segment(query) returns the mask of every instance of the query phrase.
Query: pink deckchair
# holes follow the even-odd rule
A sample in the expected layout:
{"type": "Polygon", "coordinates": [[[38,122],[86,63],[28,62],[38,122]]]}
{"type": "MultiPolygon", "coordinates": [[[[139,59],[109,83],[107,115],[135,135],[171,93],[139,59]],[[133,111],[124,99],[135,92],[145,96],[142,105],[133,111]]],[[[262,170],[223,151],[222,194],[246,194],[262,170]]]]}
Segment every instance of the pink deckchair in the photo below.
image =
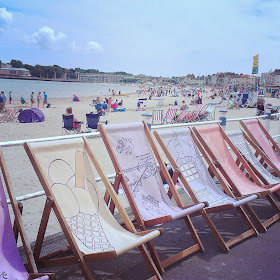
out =
{"type": "Polygon", "coordinates": [[[42,274],[33,274],[28,274],[22,262],[16,243],[15,238],[12,227],[7,203],[6,198],[1,179],[0,176],[0,205],[1,203],[0,212],[0,242],[2,245],[0,251],[0,279],[18,280],[22,280],[37,279],[46,280],[50,279],[49,276],[42,274]]]}
{"type": "Polygon", "coordinates": [[[233,190],[235,196],[239,197],[256,194],[260,197],[266,197],[273,207],[277,210],[277,214],[272,217],[263,223],[262,224],[251,208],[248,208],[251,214],[262,230],[266,230],[267,227],[280,218],[280,209],[274,201],[270,194],[272,194],[280,189],[280,184],[266,185],[262,185],[250,167],[230,140],[222,129],[217,123],[212,125],[206,125],[198,127],[194,127],[193,130],[200,142],[200,143],[206,151],[209,157],[215,165],[216,169],[212,171],[222,178],[226,183],[225,191],[229,193],[229,189],[233,190]],[[241,168],[234,159],[227,146],[228,144],[241,164],[241,168]],[[250,180],[243,172],[245,168],[250,177],[250,180]]]}
{"type": "Polygon", "coordinates": [[[163,120],[163,110],[153,110],[152,117],[152,123],[153,125],[154,121],[160,121],[161,124],[163,120]]]}
{"type": "Polygon", "coordinates": [[[169,119],[171,123],[174,122],[175,118],[176,118],[176,114],[178,109],[169,108],[163,121],[163,122],[168,123],[169,119]]]}
{"type": "MultiPolygon", "coordinates": [[[[240,121],[240,123],[253,142],[260,148],[264,151],[264,152],[270,159],[273,165],[279,170],[280,170],[280,158],[277,152],[279,153],[280,149],[273,139],[265,129],[259,121],[258,119],[248,119],[246,120],[240,121]]],[[[272,164],[267,163],[270,165],[272,164]]]]}

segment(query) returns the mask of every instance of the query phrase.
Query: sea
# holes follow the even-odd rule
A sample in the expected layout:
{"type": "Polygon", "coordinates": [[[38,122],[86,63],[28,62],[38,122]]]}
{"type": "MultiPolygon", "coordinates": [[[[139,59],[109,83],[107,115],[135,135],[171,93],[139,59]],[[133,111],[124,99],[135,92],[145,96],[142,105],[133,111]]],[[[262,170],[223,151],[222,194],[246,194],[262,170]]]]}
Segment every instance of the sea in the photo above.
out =
{"type": "Polygon", "coordinates": [[[96,83],[69,82],[46,81],[29,80],[5,79],[0,79],[0,92],[4,91],[8,98],[8,94],[11,90],[12,100],[18,100],[22,97],[28,100],[32,91],[34,94],[35,98],[39,92],[46,92],[49,98],[67,98],[77,94],[78,97],[97,96],[103,96],[112,94],[112,89],[118,94],[120,90],[122,94],[134,92],[140,87],[134,85],[118,84],[96,83]]]}

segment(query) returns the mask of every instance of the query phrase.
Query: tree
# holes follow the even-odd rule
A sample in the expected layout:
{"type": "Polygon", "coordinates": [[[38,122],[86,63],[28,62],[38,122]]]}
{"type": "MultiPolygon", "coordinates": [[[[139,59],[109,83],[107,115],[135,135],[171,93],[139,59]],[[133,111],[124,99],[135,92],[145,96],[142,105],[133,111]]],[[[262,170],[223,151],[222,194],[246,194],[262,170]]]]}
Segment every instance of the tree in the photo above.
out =
{"type": "Polygon", "coordinates": [[[0,69],[2,65],[2,61],[0,59],[0,69]]]}
{"type": "Polygon", "coordinates": [[[20,60],[16,60],[12,59],[10,62],[11,66],[14,68],[23,68],[23,64],[20,60]]]}
{"type": "Polygon", "coordinates": [[[23,67],[31,72],[34,68],[33,66],[28,64],[24,64],[23,67]]]}

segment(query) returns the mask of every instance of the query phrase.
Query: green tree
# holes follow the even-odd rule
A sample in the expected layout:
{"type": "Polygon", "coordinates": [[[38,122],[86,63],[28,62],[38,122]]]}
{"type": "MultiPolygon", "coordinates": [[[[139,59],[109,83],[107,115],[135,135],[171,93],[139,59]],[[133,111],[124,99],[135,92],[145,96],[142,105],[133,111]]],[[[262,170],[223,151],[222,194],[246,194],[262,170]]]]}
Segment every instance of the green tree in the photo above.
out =
{"type": "Polygon", "coordinates": [[[11,64],[13,68],[23,68],[23,64],[20,60],[16,60],[12,59],[10,62],[10,64],[11,64]]]}
{"type": "Polygon", "coordinates": [[[2,65],[2,61],[0,59],[0,69],[2,65]]]}

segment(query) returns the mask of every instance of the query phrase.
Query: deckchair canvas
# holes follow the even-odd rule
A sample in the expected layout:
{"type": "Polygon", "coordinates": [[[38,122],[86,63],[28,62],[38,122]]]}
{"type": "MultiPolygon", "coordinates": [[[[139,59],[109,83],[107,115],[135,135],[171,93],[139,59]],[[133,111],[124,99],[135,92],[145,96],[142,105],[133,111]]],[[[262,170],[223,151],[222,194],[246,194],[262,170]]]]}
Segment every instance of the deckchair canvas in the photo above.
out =
{"type": "MultiPolygon", "coordinates": [[[[157,257],[156,263],[162,270],[167,266],[197,250],[204,250],[189,218],[186,216],[194,212],[199,211],[206,205],[203,203],[196,204],[195,206],[183,209],[183,205],[175,190],[174,185],[164,165],[161,165],[161,170],[158,169],[157,162],[160,157],[155,147],[151,141],[151,135],[145,123],[127,123],[123,124],[109,125],[100,127],[100,132],[113,162],[116,172],[122,178],[117,178],[124,190],[127,198],[135,216],[136,222],[139,228],[144,229],[149,226],[182,218],[184,218],[193,236],[196,244],[182,252],[164,261],[160,261],[155,250],[152,254],[157,257]],[[167,181],[174,197],[177,203],[177,205],[172,202],[168,196],[164,188],[162,179],[160,175],[160,170],[167,181]],[[157,161],[155,159],[153,153],[156,155],[157,161]]],[[[115,185],[115,190],[118,191],[118,185],[115,185]]]]}
{"type": "Polygon", "coordinates": [[[232,131],[227,131],[226,133],[230,140],[247,160],[253,170],[260,178],[265,184],[276,184],[280,183],[280,178],[272,175],[260,162],[254,154],[245,138],[249,139],[245,136],[244,138],[243,132],[240,130],[234,130],[232,131]]]}
{"type": "Polygon", "coordinates": [[[3,155],[0,149],[0,164],[4,179],[5,179],[7,191],[11,202],[15,217],[15,223],[16,227],[20,234],[22,240],[23,246],[27,259],[27,264],[28,270],[32,272],[29,274],[24,266],[17,247],[16,241],[12,227],[6,198],[2,181],[0,175],[0,241],[1,245],[0,256],[0,279],[19,280],[40,279],[42,280],[55,279],[54,274],[47,275],[43,273],[38,273],[33,257],[31,249],[29,244],[27,238],[24,228],[20,212],[16,201],[14,196],[9,176],[5,164],[3,155]]]}
{"type": "Polygon", "coordinates": [[[253,235],[258,235],[256,230],[241,207],[239,207],[257,198],[257,195],[252,195],[248,197],[238,200],[224,193],[221,187],[219,187],[209,173],[201,158],[198,150],[196,146],[190,128],[181,128],[183,129],[169,130],[163,130],[155,131],[154,133],[157,139],[173,168],[174,175],[172,176],[173,181],[180,180],[184,187],[184,189],[193,200],[196,203],[207,201],[209,205],[205,209],[208,213],[227,210],[236,208],[249,228],[248,232],[244,232],[239,236],[227,241],[224,240],[209,217],[205,212],[203,216],[215,236],[223,249],[223,250],[228,251],[229,247],[253,235]]]}
{"type": "Polygon", "coordinates": [[[249,136],[266,154],[270,159],[275,167],[279,170],[280,170],[280,158],[276,151],[279,153],[280,149],[273,139],[265,129],[259,121],[258,119],[249,119],[241,121],[240,122],[240,123],[246,132],[249,136]]]}
{"type": "Polygon", "coordinates": [[[168,123],[169,120],[171,123],[175,121],[176,115],[176,113],[178,109],[174,108],[176,109],[172,108],[169,108],[163,121],[164,122],[168,123]]]}
{"type": "Polygon", "coordinates": [[[153,110],[152,117],[152,123],[153,125],[155,121],[159,121],[161,124],[163,120],[163,110],[153,110]]]}
{"type": "Polygon", "coordinates": [[[260,197],[266,197],[278,213],[272,217],[263,223],[262,224],[250,207],[246,206],[262,231],[267,229],[265,228],[270,225],[278,219],[280,218],[280,210],[274,201],[271,196],[272,193],[280,189],[280,184],[274,185],[262,185],[247,163],[243,158],[222,129],[218,124],[213,124],[205,126],[194,127],[193,130],[200,142],[215,165],[217,169],[213,169],[214,174],[220,173],[220,177],[224,179],[227,185],[224,191],[228,191],[230,187],[237,197],[244,196],[252,194],[256,194],[260,197]],[[228,144],[241,164],[243,169],[240,168],[238,163],[234,160],[226,144],[228,144]],[[251,180],[242,172],[245,168],[251,178],[251,180]]]}
{"type": "Polygon", "coordinates": [[[129,250],[138,246],[153,273],[160,279],[160,276],[149,256],[143,244],[159,235],[161,231],[155,230],[150,232],[146,232],[142,235],[138,235],[134,227],[117,201],[111,186],[94,157],[85,139],[66,139],[68,140],[34,143],[30,144],[26,143],[25,148],[45,191],[47,198],[47,202],[34,250],[35,260],[39,263],[45,263],[54,266],[72,263],[79,263],[85,279],[93,279],[86,262],[107,259],[112,259],[121,254],[129,250]],[[71,261],[66,257],[57,262],[52,253],[49,257],[40,258],[40,254],[46,223],[50,210],[46,207],[53,200],[52,207],[73,253],[71,261]],[[115,219],[107,207],[95,180],[90,164],[90,159],[94,164],[97,170],[116,205],[129,231],[124,229],[115,219]]]}

